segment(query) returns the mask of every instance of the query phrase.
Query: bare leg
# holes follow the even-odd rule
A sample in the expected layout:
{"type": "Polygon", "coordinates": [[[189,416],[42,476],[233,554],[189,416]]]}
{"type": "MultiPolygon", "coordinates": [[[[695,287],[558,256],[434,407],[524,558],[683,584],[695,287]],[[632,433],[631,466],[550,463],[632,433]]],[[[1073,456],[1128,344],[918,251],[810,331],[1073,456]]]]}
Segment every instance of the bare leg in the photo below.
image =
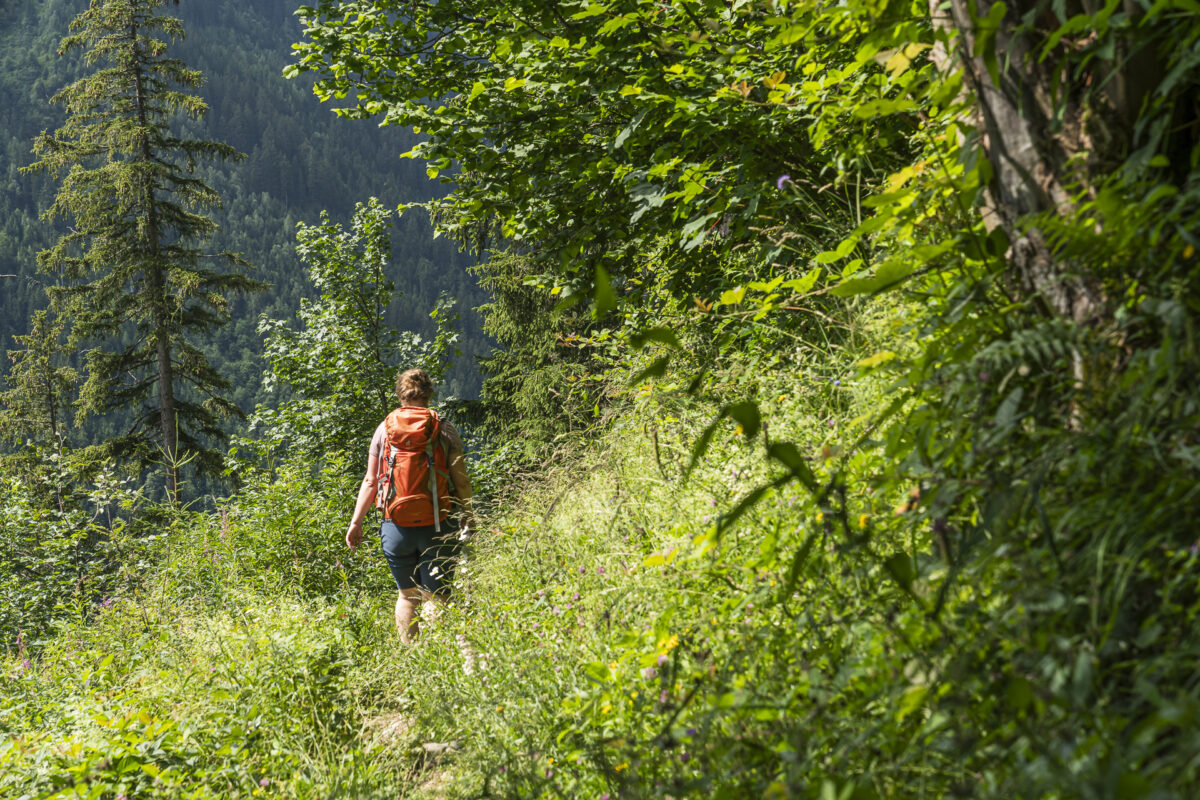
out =
{"type": "Polygon", "coordinates": [[[395,619],[401,640],[406,643],[414,641],[419,634],[419,624],[417,611],[423,599],[423,593],[418,587],[400,590],[395,608],[395,619]]]}

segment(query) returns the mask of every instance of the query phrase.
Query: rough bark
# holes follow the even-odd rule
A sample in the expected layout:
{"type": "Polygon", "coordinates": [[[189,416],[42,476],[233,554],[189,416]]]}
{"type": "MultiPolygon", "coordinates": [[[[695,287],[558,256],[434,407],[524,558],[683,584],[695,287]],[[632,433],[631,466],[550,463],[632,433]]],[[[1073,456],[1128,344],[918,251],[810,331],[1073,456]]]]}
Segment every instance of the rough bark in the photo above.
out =
{"type": "MultiPolygon", "coordinates": [[[[1136,68],[1146,70],[1145,53],[1138,59],[1117,59],[1120,63],[1095,61],[1082,78],[1069,72],[1054,54],[1043,58],[1044,37],[1057,26],[1053,19],[1038,18],[1045,5],[1035,2],[1011,2],[995,35],[991,60],[980,46],[979,18],[987,15],[989,4],[981,0],[950,0],[948,19],[937,0],[930,0],[933,19],[957,32],[953,54],[935,54],[962,65],[966,86],[977,97],[971,121],[980,132],[982,146],[993,172],[986,192],[984,218],[989,227],[1002,227],[1012,244],[1006,256],[1013,280],[1024,293],[1038,298],[1047,313],[1094,325],[1103,315],[1104,299],[1096,279],[1055,253],[1034,221],[1039,214],[1071,215],[1077,199],[1095,188],[1113,154],[1127,152],[1134,117],[1153,81],[1129,73],[1136,68]],[[1103,141],[1097,141],[1095,119],[1102,118],[1103,141]],[[1105,82],[1101,91],[1085,91],[1093,80],[1105,82]]],[[[1079,6],[1071,12],[1087,12],[1079,6]]]]}

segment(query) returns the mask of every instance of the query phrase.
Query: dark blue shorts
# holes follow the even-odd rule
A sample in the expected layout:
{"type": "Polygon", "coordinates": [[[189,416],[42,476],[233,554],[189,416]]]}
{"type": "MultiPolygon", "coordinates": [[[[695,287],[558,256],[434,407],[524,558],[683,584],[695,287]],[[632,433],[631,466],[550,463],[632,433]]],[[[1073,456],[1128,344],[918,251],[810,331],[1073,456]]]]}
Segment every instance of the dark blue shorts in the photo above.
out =
{"type": "Polygon", "coordinates": [[[458,553],[458,533],[456,525],[450,521],[442,522],[442,530],[439,535],[433,526],[400,527],[389,519],[385,519],[382,524],[380,534],[382,550],[397,586],[401,590],[419,587],[429,592],[443,596],[449,594],[449,585],[453,572],[454,561],[458,553]]]}

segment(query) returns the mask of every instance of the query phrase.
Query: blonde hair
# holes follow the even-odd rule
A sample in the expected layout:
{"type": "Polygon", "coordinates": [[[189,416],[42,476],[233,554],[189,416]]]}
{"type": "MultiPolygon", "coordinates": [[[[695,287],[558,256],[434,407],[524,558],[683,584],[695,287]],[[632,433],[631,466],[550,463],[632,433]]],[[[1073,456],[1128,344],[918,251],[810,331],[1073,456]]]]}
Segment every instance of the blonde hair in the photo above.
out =
{"type": "Polygon", "coordinates": [[[395,385],[395,394],[402,405],[409,405],[418,400],[420,404],[427,405],[435,393],[435,388],[432,380],[426,371],[418,368],[406,370],[398,375],[395,385]]]}

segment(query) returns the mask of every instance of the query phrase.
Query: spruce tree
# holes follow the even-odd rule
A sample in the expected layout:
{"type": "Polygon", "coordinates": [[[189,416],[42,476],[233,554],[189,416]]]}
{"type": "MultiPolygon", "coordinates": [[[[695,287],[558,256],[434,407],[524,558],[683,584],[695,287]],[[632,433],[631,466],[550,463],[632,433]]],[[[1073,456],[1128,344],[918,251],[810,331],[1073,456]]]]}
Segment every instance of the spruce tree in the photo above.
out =
{"type": "Polygon", "coordinates": [[[56,131],[38,136],[33,151],[41,159],[26,169],[65,175],[46,218],[68,218],[71,228],[54,246],[38,255],[40,268],[62,275],[62,285],[50,293],[59,314],[72,320],[71,342],[86,346],[87,377],[79,395],[80,416],[122,409],[132,415],[128,432],[114,442],[114,451],[164,463],[168,492],[178,497],[178,463],[194,454],[201,468],[215,468],[220,458],[204,441],[222,437],[220,418],[242,413],[222,393],[230,387],[196,345],[196,337],[227,321],[227,295],[262,288],[239,270],[247,264],[233,253],[203,254],[198,246],[217,226],[205,213],[220,204],[218,195],[193,172],[199,159],[242,159],[230,145],[178,136],[170,125],[182,113],[197,118],[208,109],[201,98],[187,92],[202,86],[204,76],[167,54],[168,44],[185,35],[180,20],[158,14],[166,0],[92,0],[89,8],[74,19],[58,53],[82,50],[89,73],[60,91],[51,101],[66,107],[66,122],[56,131]]]}
{"type": "Polygon", "coordinates": [[[78,379],[76,371],[66,363],[65,348],[62,341],[65,328],[64,321],[51,316],[46,309],[33,314],[28,335],[15,337],[18,348],[7,351],[12,366],[6,377],[7,390],[0,392],[0,438],[17,443],[28,441],[60,451],[66,440],[66,418],[73,391],[78,379]]]}

